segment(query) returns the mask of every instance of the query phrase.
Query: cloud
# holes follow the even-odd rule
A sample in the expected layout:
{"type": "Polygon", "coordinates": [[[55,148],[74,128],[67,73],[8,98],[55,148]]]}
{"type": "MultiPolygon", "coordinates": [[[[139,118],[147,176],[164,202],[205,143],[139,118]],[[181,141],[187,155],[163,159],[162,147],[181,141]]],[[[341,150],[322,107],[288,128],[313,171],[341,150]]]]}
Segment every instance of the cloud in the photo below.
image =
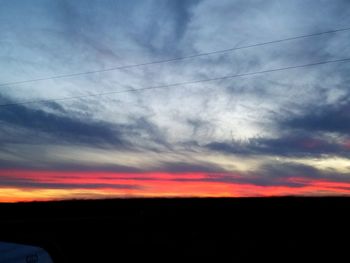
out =
{"type": "Polygon", "coordinates": [[[258,152],[261,154],[273,155],[284,156],[319,156],[323,154],[328,155],[344,155],[349,156],[350,152],[345,150],[340,144],[335,141],[330,141],[325,138],[312,137],[303,135],[290,135],[288,136],[282,137],[274,139],[263,138],[252,140],[251,147],[254,152],[258,152]]]}
{"type": "Polygon", "coordinates": [[[204,146],[207,148],[216,151],[230,154],[249,155],[283,156],[288,157],[316,157],[324,155],[341,156],[350,156],[350,150],[343,143],[331,138],[316,136],[312,137],[307,134],[291,134],[293,133],[275,138],[254,138],[241,142],[237,141],[227,142],[212,142],[204,146]]]}
{"type": "Polygon", "coordinates": [[[282,186],[294,188],[304,187],[309,181],[322,181],[324,180],[334,182],[350,182],[350,179],[347,174],[343,174],[332,171],[322,171],[312,166],[290,162],[274,161],[262,165],[255,170],[250,172],[208,172],[204,178],[175,178],[174,180],[182,182],[192,182],[196,181],[201,182],[218,182],[228,184],[239,184],[244,185],[244,184],[267,187],[274,186],[282,186]]]}
{"type": "Polygon", "coordinates": [[[311,107],[306,106],[302,114],[299,114],[299,116],[290,116],[285,119],[281,121],[280,125],[285,128],[287,128],[310,132],[332,132],[340,134],[349,135],[350,133],[350,103],[347,101],[340,101],[339,103],[331,105],[326,105],[311,107]]]}
{"type": "Polygon", "coordinates": [[[42,182],[38,182],[33,179],[25,179],[0,176],[0,188],[15,188],[38,189],[96,189],[111,189],[126,190],[130,190],[141,189],[141,186],[135,185],[126,184],[100,183],[93,183],[89,184],[79,183],[74,184],[72,183],[58,183],[42,182]]]}
{"type": "MultiPolygon", "coordinates": [[[[147,117],[130,116],[128,123],[122,124],[92,119],[91,117],[68,111],[60,105],[54,102],[44,102],[41,108],[32,108],[21,105],[13,105],[6,107],[1,107],[0,112],[0,123],[2,123],[0,130],[3,136],[0,140],[0,144],[13,143],[40,144],[51,143],[61,145],[67,144],[86,145],[124,150],[129,149],[137,150],[138,141],[149,142],[143,146],[150,149],[157,150],[154,145],[159,145],[163,147],[171,148],[164,133],[151,121],[147,117]]],[[[0,97],[1,102],[11,103],[12,101],[6,98],[0,97]]]]}
{"type": "Polygon", "coordinates": [[[153,168],[154,169],[161,171],[173,173],[197,172],[206,172],[210,173],[215,172],[223,172],[226,170],[214,163],[210,163],[200,162],[198,161],[194,163],[188,162],[180,162],[176,161],[168,162],[162,161],[158,166],[153,168]]]}
{"type": "MultiPolygon", "coordinates": [[[[48,135],[59,144],[72,143],[81,144],[108,145],[123,148],[129,144],[122,137],[122,133],[117,125],[114,125],[106,122],[75,118],[68,115],[56,114],[47,112],[41,109],[35,109],[20,105],[13,105],[8,107],[1,107],[0,112],[0,121],[2,124],[2,132],[6,133],[5,129],[12,128],[17,131],[28,130],[32,133],[40,134],[43,133],[48,135]]],[[[14,138],[20,141],[30,143],[24,133],[20,134],[21,138],[14,138]]],[[[0,142],[4,143],[9,142],[14,139],[12,135],[10,139],[2,138],[0,142]]],[[[41,140],[37,137],[34,142],[36,143],[41,140]]],[[[52,106],[57,108],[57,104],[52,104],[52,106]]],[[[45,143],[45,139],[41,142],[41,143],[45,143]]]]}
{"type": "Polygon", "coordinates": [[[204,196],[213,194],[227,196],[249,196],[293,194],[302,194],[343,193],[350,193],[350,180],[347,175],[329,171],[322,171],[307,165],[285,162],[275,162],[266,164],[251,172],[242,172],[208,171],[204,172],[196,171],[173,171],[169,172],[159,171],[140,172],[90,171],[83,172],[79,171],[31,170],[0,170],[0,187],[6,189],[12,188],[27,189],[58,189],[75,190],[79,189],[92,190],[110,189],[124,195],[132,194],[128,190],[134,190],[133,194],[145,195],[156,194],[162,196],[169,196],[174,194],[178,196],[192,195],[196,193],[204,196]],[[165,192],[154,192],[156,188],[165,190],[165,192]],[[190,188],[194,192],[187,192],[190,188]]]}
{"type": "Polygon", "coordinates": [[[134,9],[131,13],[131,27],[129,35],[136,43],[147,50],[151,54],[157,56],[179,56],[182,52],[180,44],[185,35],[190,22],[192,18],[192,9],[202,1],[199,0],[181,1],[171,1],[169,0],[160,2],[156,1],[149,1],[144,4],[139,5],[135,5],[134,9]],[[142,12],[143,16],[140,16],[140,12],[142,12]]]}
{"type": "Polygon", "coordinates": [[[263,164],[255,170],[248,172],[225,171],[219,168],[204,166],[205,165],[176,163],[163,164],[156,168],[151,169],[147,171],[124,171],[116,169],[102,169],[95,171],[87,169],[74,171],[75,170],[19,170],[15,171],[9,170],[1,170],[0,183],[3,187],[48,188],[84,188],[88,189],[99,188],[132,189],[137,189],[136,185],[141,187],[146,181],[151,185],[153,181],[159,184],[165,182],[202,183],[220,183],[228,185],[246,185],[264,187],[283,187],[298,188],[305,187],[310,182],[319,182],[350,183],[350,179],[347,175],[328,170],[320,170],[309,165],[278,161],[263,164]]]}
{"type": "MultiPolygon", "coordinates": [[[[349,158],[349,69],[350,63],[338,63],[313,67],[161,89],[36,104],[20,105],[0,108],[0,167],[44,170],[73,171],[94,171],[129,172],[162,171],[171,173],[200,172],[210,175],[202,179],[208,184],[217,182],[260,186],[287,185],[300,188],[298,182],[287,181],[296,174],[310,174],[312,178],[321,178],[316,164],[310,167],[296,167],[287,162],[280,166],[271,161],[281,156],[283,160],[339,157],[349,158]],[[240,166],[245,173],[234,170],[240,166]]],[[[1,82],[11,82],[141,63],[259,43],[346,27],[350,22],[349,2],[338,0],[336,4],[323,1],[316,3],[299,0],[283,3],[277,1],[196,1],[118,1],[102,0],[98,2],[84,1],[56,1],[40,0],[36,6],[15,0],[4,3],[0,11],[0,29],[2,36],[0,43],[1,82]]],[[[350,31],[335,33],[186,60],[106,72],[2,87],[0,103],[6,103],[76,96],[129,89],[142,88],[278,68],[347,57],[350,51],[349,41],[350,31]]]]}

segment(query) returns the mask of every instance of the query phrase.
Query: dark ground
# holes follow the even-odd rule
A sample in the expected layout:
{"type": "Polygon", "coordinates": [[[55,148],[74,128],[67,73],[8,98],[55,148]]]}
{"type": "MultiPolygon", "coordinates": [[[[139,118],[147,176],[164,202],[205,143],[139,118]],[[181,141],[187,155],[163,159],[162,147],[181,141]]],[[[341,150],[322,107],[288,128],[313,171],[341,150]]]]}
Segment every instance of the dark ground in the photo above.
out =
{"type": "Polygon", "coordinates": [[[48,250],[55,262],[121,262],[144,261],[149,262],[161,260],[165,262],[176,260],[181,262],[185,260],[200,261],[207,259],[213,262],[246,262],[250,261],[267,262],[274,260],[281,262],[314,262],[318,259],[327,259],[331,262],[338,262],[337,258],[344,256],[347,263],[350,255],[350,217],[347,213],[350,207],[350,198],[289,198],[183,199],[133,199],[49,202],[6,204],[0,204],[0,241],[5,241],[38,245],[48,250]]]}

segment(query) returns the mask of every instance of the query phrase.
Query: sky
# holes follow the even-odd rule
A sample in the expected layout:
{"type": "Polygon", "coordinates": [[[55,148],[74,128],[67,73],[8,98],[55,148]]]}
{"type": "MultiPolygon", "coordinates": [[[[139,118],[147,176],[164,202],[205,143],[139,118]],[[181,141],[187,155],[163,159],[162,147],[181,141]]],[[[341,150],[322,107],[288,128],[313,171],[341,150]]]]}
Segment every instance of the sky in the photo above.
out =
{"type": "Polygon", "coordinates": [[[222,77],[350,58],[350,29],[337,32],[168,62],[111,70],[107,69],[195,55],[350,27],[350,2],[345,0],[294,1],[192,0],[117,1],[105,0],[94,1],[42,0],[25,1],[17,0],[0,0],[0,202],[87,198],[172,197],[253,197],[294,195],[309,196],[350,195],[350,61],[345,61],[224,79],[222,77]],[[93,71],[104,71],[95,73],[56,78],[51,77],[93,71]],[[113,92],[167,86],[162,88],[120,93],[113,92]],[[182,82],[195,82],[191,84],[170,86],[182,82]],[[45,101],[26,104],[20,103],[40,100],[45,101]],[[108,92],[102,96],[85,96],[108,92]],[[66,97],[79,97],[74,99],[58,100],[66,97]],[[195,81],[218,78],[214,81],[195,81]]]}

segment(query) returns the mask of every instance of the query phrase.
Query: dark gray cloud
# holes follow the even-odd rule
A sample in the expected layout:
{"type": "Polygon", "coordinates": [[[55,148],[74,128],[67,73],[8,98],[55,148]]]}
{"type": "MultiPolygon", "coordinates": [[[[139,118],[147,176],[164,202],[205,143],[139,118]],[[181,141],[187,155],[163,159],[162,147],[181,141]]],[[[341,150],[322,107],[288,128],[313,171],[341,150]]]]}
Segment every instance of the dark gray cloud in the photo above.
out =
{"type": "Polygon", "coordinates": [[[188,162],[189,163],[183,162],[178,162],[172,161],[174,162],[164,162],[160,163],[158,167],[156,167],[156,170],[167,172],[175,173],[192,172],[209,172],[207,173],[214,172],[224,172],[225,170],[221,167],[220,166],[213,163],[198,162],[198,161],[194,163],[188,162]]]}
{"type": "MultiPolygon", "coordinates": [[[[171,148],[164,133],[160,130],[158,126],[145,117],[130,117],[130,121],[126,124],[111,123],[104,121],[94,120],[88,116],[80,115],[74,116],[60,105],[54,102],[45,102],[40,109],[32,108],[21,105],[14,105],[0,108],[0,132],[3,136],[0,139],[0,144],[13,143],[30,143],[40,144],[49,142],[60,145],[69,144],[83,144],[98,147],[104,147],[124,150],[129,149],[136,150],[136,142],[138,139],[147,140],[151,143],[165,147],[171,148]],[[134,143],[130,142],[131,136],[134,143]]],[[[0,97],[0,103],[11,103],[11,100],[0,97]]],[[[157,148],[153,148],[149,146],[151,150],[157,151],[157,148]]]]}
{"type": "MultiPolygon", "coordinates": [[[[7,107],[1,107],[0,112],[1,132],[4,133],[4,128],[12,127],[15,129],[24,129],[38,134],[43,133],[47,134],[60,144],[71,143],[83,144],[102,145],[106,144],[121,148],[126,147],[128,143],[122,138],[122,133],[117,125],[111,124],[106,122],[89,120],[78,119],[65,115],[50,113],[40,109],[29,108],[23,105],[14,105],[7,107]]],[[[29,143],[25,133],[21,134],[22,138],[13,138],[11,139],[29,143]]],[[[3,137],[0,141],[4,143],[12,141],[6,141],[3,137]]],[[[52,104],[53,108],[57,108],[57,104],[52,104]]]]}
{"type": "Polygon", "coordinates": [[[0,175],[0,187],[18,187],[46,189],[107,189],[121,189],[128,190],[137,189],[141,189],[141,187],[137,185],[122,184],[104,183],[90,183],[92,184],[86,183],[58,183],[54,182],[38,181],[32,178],[23,178],[10,176],[6,176],[0,175]]]}
{"type": "MultiPolygon", "coordinates": [[[[142,167],[137,167],[125,165],[115,164],[100,164],[78,163],[69,163],[59,160],[55,160],[55,162],[48,162],[44,160],[40,163],[34,160],[32,162],[29,157],[25,154],[22,156],[16,152],[12,153],[16,158],[21,157],[27,161],[13,160],[0,160],[0,169],[12,169],[15,167],[16,169],[42,171],[52,170],[64,173],[65,172],[98,172],[102,171],[106,172],[127,173],[141,173],[148,170],[142,167]]],[[[3,149],[0,150],[3,151],[3,149]]]]}
{"type": "Polygon", "coordinates": [[[320,136],[313,136],[306,134],[287,134],[287,135],[274,138],[253,138],[243,142],[234,141],[230,142],[212,142],[204,146],[212,150],[229,154],[248,155],[265,155],[295,157],[315,157],[323,155],[342,156],[349,157],[350,153],[349,149],[335,140],[320,136]]]}
{"type": "Polygon", "coordinates": [[[236,141],[231,141],[233,142],[211,142],[205,145],[205,147],[211,150],[212,150],[225,153],[234,154],[252,154],[253,152],[249,150],[249,144],[248,147],[245,143],[241,143],[236,141]]]}
{"type": "Polygon", "coordinates": [[[323,138],[299,135],[288,135],[288,136],[272,139],[265,138],[255,139],[250,140],[250,147],[253,151],[258,153],[270,155],[291,156],[307,157],[310,156],[319,156],[323,154],[332,155],[344,155],[349,156],[350,153],[347,151],[340,145],[336,142],[332,141],[328,141],[327,139],[323,138]]]}
{"type": "Polygon", "coordinates": [[[333,132],[346,135],[350,135],[350,103],[347,101],[339,101],[338,104],[317,106],[305,107],[303,113],[298,116],[289,116],[280,122],[281,128],[294,129],[310,132],[333,132]]]}
{"type": "Polygon", "coordinates": [[[22,156],[15,151],[13,155],[18,158],[21,157],[27,161],[19,160],[0,160],[0,169],[11,169],[16,166],[16,169],[42,171],[52,170],[60,172],[98,172],[129,173],[141,174],[147,172],[156,172],[177,173],[179,174],[189,172],[206,172],[210,173],[217,172],[228,172],[223,168],[215,163],[200,161],[196,161],[180,162],[176,160],[170,161],[159,161],[145,167],[141,166],[135,166],[119,164],[90,164],[86,162],[82,163],[68,163],[64,161],[56,160],[53,162],[49,162],[43,161],[39,163],[36,161],[31,161],[29,157],[25,154],[22,156]]]}

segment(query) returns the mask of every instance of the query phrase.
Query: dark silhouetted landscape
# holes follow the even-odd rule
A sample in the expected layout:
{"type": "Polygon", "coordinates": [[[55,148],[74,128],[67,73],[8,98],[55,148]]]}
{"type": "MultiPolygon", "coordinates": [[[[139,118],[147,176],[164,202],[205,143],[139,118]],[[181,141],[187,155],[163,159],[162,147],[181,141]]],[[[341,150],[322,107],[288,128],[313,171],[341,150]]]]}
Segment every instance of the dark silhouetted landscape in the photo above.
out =
{"type": "Polygon", "coordinates": [[[7,204],[0,204],[1,226],[0,240],[41,246],[49,252],[55,262],[124,262],[161,260],[165,262],[175,259],[180,262],[188,259],[197,261],[209,259],[215,262],[226,262],[221,259],[228,259],[234,262],[242,262],[254,260],[265,261],[276,259],[282,262],[292,259],[297,260],[291,262],[299,262],[309,259],[309,263],[318,258],[333,258],[347,254],[350,219],[346,211],[350,206],[350,199],[341,197],[323,198],[282,197],[280,198],[212,198],[182,199],[124,199],[42,202],[7,204]]]}

